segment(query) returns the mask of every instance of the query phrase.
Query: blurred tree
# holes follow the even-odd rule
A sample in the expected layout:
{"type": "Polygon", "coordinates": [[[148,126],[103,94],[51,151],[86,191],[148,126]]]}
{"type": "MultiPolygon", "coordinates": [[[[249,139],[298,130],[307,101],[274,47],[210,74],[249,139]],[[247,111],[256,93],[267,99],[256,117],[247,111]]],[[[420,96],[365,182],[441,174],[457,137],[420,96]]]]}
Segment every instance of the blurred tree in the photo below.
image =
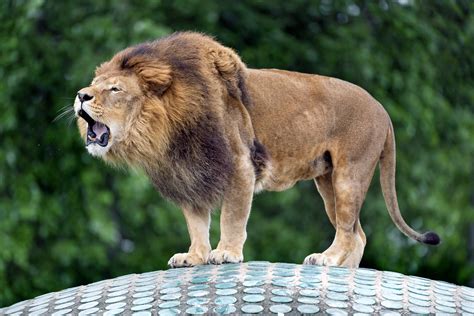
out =
{"type": "MultiPolygon", "coordinates": [[[[76,91],[90,82],[95,67],[118,51],[132,44],[154,39],[178,30],[196,30],[214,35],[223,43],[236,49],[250,68],[272,67],[339,77],[364,87],[386,107],[394,122],[398,148],[398,187],[401,209],[408,222],[418,229],[430,228],[440,233],[444,243],[436,249],[418,245],[401,235],[389,219],[376,179],[360,214],[369,240],[361,266],[391,270],[464,284],[473,279],[474,264],[469,261],[468,235],[474,221],[474,207],[469,201],[473,195],[474,119],[474,57],[474,4],[470,1],[405,1],[299,0],[270,2],[257,0],[222,2],[207,0],[145,1],[127,0],[122,1],[96,0],[76,1],[5,0],[0,3],[0,286],[0,307],[46,292],[123,274],[164,268],[169,256],[188,247],[187,232],[183,217],[176,207],[162,200],[141,173],[114,171],[86,153],[75,126],[67,118],[53,122],[58,113],[72,105],[76,91]]],[[[249,235],[245,250],[246,260],[301,262],[307,254],[325,249],[331,242],[334,232],[325,215],[321,201],[312,182],[304,182],[283,193],[262,193],[256,197],[248,229],[249,235]]],[[[216,213],[211,231],[213,245],[218,241],[218,217],[216,213]]]]}

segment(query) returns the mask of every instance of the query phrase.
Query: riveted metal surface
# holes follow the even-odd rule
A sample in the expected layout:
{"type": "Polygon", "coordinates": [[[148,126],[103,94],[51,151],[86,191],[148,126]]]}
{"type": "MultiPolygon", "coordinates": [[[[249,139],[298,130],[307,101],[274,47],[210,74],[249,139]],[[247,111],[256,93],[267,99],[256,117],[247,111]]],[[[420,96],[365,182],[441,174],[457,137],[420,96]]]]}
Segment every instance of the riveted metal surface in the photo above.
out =
{"type": "Polygon", "coordinates": [[[365,315],[369,314],[392,315],[406,315],[451,314],[474,315],[474,289],[412,276],[407,276],[393,272],[384,272],[367,269],[348,269],[331,267],[310,266],[284,263],[251,262],[242,264],[210,265],[128,275],[87,285],[47,294],[0,309],[0,315],[143,315],[194,315],[211,314],[216,315],[239,314],[303,314],[308,315],[322,313],[329,315],[365,315]]]}

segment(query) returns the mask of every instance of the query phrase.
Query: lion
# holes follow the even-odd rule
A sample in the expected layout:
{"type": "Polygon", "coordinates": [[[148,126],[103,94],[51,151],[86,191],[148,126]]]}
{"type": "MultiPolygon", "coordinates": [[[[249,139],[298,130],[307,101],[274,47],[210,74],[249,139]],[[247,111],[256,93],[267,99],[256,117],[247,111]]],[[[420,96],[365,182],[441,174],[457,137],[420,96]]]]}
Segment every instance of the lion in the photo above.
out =
{"type": "Polygon", "coordinates": [[[304,264],[350,267],[359,267],[366,243],[366,237],[359,219],[359,213],[377,165],[380,164],[380,181],[388,212],[398,229],[412,239],[427,244],[437,245],[441,240],[435,232],[418,233],[407,225],[400,213],[395,186],[395,142],[392,122],[382,105],[363,89],[346,81],[324,76],[273,69],[248,69],[235,51],[222,45],[208,35],[192,32],[179,32],[160,39],[127,48],[97,68],[92,83],[78,92],[74,105],[79,129],[89,153],[114,166],[126,166],[143,169],[156,189],[163,197],[181,206],[187,225],[191,242],[188,252],[174,254],[167,264],[174,267],[242,262],[247,223],[254,194],[263,190],[282,191],[302,180],[313,180],[324,201],[325,210],[336,232],[333,242],[325,252],[309,254],[304,260],[304,264]],[[211,210],[221,207],[220,240],[216,249],[210,249],[209,232],[211,210]]]}

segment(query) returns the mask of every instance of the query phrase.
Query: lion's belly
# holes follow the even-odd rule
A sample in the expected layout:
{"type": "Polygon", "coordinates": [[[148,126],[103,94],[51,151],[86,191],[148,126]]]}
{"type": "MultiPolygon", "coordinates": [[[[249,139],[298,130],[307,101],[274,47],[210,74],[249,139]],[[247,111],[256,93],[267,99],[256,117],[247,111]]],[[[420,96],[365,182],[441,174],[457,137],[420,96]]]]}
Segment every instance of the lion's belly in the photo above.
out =
{"type": "Polygon", "coordinates": [[[299,159],[288,159],[276,161],[274,160],[270,160],[264,175],[256,184],[256,192],[263,190],[270,191],[282,191],[290,188],[297,182],[301,180],[309,180],[325,174],[332,170],[331,162],[324,158],[324,153],[318,157],[307,162],[303,162],[299,159]]]}

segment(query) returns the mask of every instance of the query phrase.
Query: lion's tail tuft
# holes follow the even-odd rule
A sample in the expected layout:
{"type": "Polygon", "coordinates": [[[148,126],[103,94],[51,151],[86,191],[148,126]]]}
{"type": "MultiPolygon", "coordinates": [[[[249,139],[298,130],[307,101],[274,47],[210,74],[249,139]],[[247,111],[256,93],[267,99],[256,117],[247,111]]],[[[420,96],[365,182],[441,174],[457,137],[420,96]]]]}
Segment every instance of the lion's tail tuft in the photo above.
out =
{"type": "Polygon", "coordinates": [[[435,233],[430,231],[425,233],[422,236],[422,240],[420,240],[420,242],[431,245],[436,245],[440,244],[441,241],[439,236],[435,233]]]}

